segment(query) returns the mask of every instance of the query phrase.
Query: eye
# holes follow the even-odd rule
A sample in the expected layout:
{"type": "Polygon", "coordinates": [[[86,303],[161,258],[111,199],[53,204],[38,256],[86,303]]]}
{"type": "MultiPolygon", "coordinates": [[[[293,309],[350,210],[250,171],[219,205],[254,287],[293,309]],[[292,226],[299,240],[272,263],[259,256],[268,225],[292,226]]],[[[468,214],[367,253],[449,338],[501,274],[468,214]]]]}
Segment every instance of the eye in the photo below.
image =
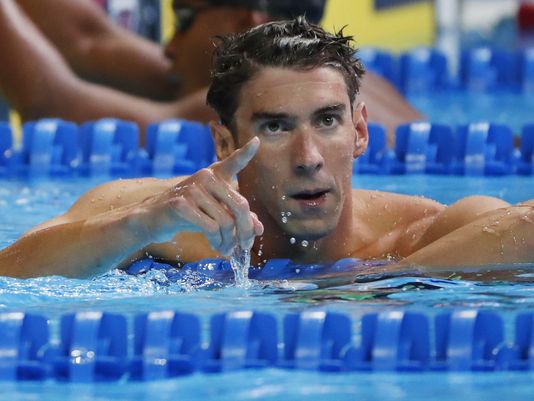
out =
{"type": "Polygon", "coordinates": [[[324,114],[318,118],[317,125],[321,128],[332,128],[338,125],[340,119],[339,116],[331,114],[324,114]]]}
{"type": "Polygon", "coordinates": [[[260,131],[268,135],[278,134],[288,130],[288,127],[281,121],[276,120],[272,120],[264,123],[260,126],[260,131]]]}

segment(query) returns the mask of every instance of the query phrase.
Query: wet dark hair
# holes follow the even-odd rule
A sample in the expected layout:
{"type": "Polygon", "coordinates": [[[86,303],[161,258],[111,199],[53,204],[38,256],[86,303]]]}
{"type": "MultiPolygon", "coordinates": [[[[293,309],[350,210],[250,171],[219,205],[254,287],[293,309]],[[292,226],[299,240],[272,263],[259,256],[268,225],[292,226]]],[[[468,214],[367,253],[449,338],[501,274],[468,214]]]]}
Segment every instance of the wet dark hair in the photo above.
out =
{"type": "Polygon", "coordinates": [[[217,113],[222,123],[232,130],[233,117],[239,105],[241,88],[248,81],[263,67],[277,67],[309,70],[320,67],[331,67],[341,72],[345,80],[349,97],[352,105],[360,87],[360,80],[364,73],[363,65],[355,55],[357,50],[351,46],[352,37],[343,35],[342,30],[335,34],[328,33],[318,26],[308,22],[305,17],[300,16],[293,20],[273,22],[257,26],[246,32],[219,37],[220,42],[214,52],[214,62],[212,72],[212,82],[207,95],[207,102],[217,113]]]}

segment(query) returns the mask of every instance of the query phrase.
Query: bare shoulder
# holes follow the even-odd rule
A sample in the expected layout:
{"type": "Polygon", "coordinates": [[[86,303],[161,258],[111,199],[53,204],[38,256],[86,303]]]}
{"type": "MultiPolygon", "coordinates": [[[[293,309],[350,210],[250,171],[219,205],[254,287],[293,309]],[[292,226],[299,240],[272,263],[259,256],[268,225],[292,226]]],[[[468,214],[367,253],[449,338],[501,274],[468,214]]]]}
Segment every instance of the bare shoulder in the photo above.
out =
{"type": "Polygon", "coordinates": [[[180,182],[187,177],[175,177],[167,179],[149,178],[144,178],[117,180],[100,185],[89,191],[80,197],[68,212],[73,215],[81,213],[86,214],[86,213],[93,214],[104,212],[108,210],[124,206],[141,201],[149,197],[158,193],[169,189],[180,182]]]}
{"type": "Polygon", "coordinates": [[[65,214],[58,216],[35,227],[25,234],[60,224],[63,224],[86,219],[92,216],[137,202],[142,201],[147,198],[158,193],[166,190],[177,184],[187,177],[174,177],[167,179],[148,178],[128,179],[112,181],[98,186],[90,190],[81,196],[71,207],[65,214]]]}
{"type": "Polygon", "coordinates": [[[393,208],[396,209],[401,209],[405,211],[424,212],[425,208],[427,209],[427,213],[438,212],[444,209],[446,206],[434,200],[421,196],[406,195],[397,193],[374,190],[353,189],[353,199],[357,202],[366,202],[371,208],[389,206],[385,209],[393,208]]]}
{"type": "Polygon", "coordinates": [[[388,226],[391,221],[398,225],[402,223],[409,224],[420,219],[436,215],[446,209],[446,206],[434,200],[420,196],[415,196],[372,190],[366,190],[354,189],[353,194],[354,209],[360,218],[365,218],[382,221],[388,226]]]}

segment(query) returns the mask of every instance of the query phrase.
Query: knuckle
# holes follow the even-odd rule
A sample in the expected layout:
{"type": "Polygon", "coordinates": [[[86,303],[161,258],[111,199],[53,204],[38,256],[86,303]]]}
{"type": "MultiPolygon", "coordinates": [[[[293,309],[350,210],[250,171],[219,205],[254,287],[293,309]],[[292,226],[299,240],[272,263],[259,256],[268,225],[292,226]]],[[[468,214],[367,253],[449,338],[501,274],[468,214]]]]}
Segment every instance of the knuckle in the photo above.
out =
{"type": "Polygon", "coordinates": [[[196,173],[198,180],[205,183],[213,181],[213,171],[209,168],[203,168],[196,173]]]}
{"type": "Polygon", "coordinates": [[[188,205],[188,203],[187,199],[183,196],[177,196],[170,199],[170,204],[174,209],[181,210],[185,209],[188,205]]]}
{"type": "Polygon", "coordinates": [[[249,206],[248,202],[244,197],[240,196],[236,199],[236,207],[238,212],[242,214],[250,212],[249,211],[249,206]]]}

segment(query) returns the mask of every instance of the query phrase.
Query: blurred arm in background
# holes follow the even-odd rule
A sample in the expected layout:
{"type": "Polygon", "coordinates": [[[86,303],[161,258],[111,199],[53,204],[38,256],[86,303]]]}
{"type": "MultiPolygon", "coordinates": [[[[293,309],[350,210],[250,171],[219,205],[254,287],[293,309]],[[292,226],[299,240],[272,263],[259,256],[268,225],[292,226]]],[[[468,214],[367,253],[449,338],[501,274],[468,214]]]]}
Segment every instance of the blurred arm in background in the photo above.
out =
{"type": "MultiPolygon", "coordinates": [[[[101,9],[90,0],[16,0],[25,13],[11,0],[0,0],[0,51],[3,61],[0,65],[0,91],[25,120],[47,117],[58,117],[79,123],[105,117],[116,117],[137,122],[143,128],[151,122],[169,118],[187,118],[205,122],[216,117],[205,103],[205,92],[210,83],[211,54],[214,36],[247,30],[256,25],[280,18],[290,18],[294,13],[301,14],[303,10],[315,3],[320,15],[325,2],[320,0],[271,2],[265,7],[262,2],[253,5],[254,1],[210,4],[210,0],[174,0],[174,11],[195,10],[194,17],[185,28],[177,30],[171,41],[163,48],[113,24],[101,9]],[[153,100],[177,96],[183,96],[179,101],[158,102],[153,100]],[[50,18],[53,14],[62,18],[50,18]]],[[[367,73],[363,80],[360,97],[368,106],[370,120],[385,125],[388,131],[389,143],[393,144],[394,130],[398,124],[423,118],[390,83],[375,74],[367,73]]]]}
{"type": "Polygon", "coordinates": [[[425,120],[425,117],[412,106],[408,102],[389,81],[371,72],[366,72],[362,80],[359,98],[366,103],[368,112],[368,120],[372,122],[377,122],[385,126],[387,132],[388,142],[389,146],[394,146],[395,128],[401,124],[417,120],[425,120]]]}
{"type": "Polygon", "coordinates": [[[41,33],[12,0],[0,0],[0,52],[2,59],[0,66],[0,90],[12,107],[18,111],[24,120],[38,119],[44,117],[58,117],[78,122],[110,116],[135,121],[143,128],[151,122],[174,117],[179,117],[206,121],[213,118],[213,114],[205,104],[205,93],[200,92],[178,101],[163,103],[132,95],[82,80],[72,71],[60,53],[41,33]]]}
{"type": "Polygon", "coordinates": [[[49,0],[43,1],[25,0],[16,1],[32,21],[53,45],[57,48],[74,72],[82,78],[134,94],[156,100],[172,100],[177,97],[178,87],[169,77],[170,62],[164,57],[162,48],[158,45],[114,24],[93,0],[49,0]]]}

